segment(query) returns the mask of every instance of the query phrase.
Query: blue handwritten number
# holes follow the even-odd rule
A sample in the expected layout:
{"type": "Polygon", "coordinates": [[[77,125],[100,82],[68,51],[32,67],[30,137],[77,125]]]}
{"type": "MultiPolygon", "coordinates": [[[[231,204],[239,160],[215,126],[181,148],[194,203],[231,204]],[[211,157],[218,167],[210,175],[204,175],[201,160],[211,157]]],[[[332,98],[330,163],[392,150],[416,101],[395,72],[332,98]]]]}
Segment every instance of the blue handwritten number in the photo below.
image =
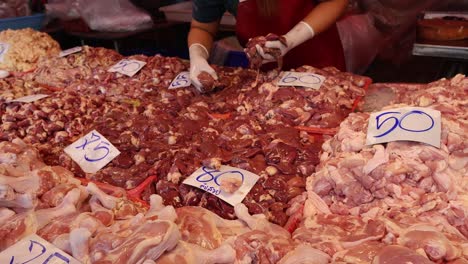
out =
{"type": "Polygon", "coordinates": [[[90,141],[87,141],[89,140],[85,138],[84,141],[85,141],[83,145],[79,146],[76,147],[76,149],[82,148],[80,149],[84,150],[86,146],[101,139],[101,137],[93,132],[92,133],[90,141]]]}
{"type": "Polygon", "coordinates": [[[134,61],[122,60],[116,66],[115,64],[114,70],[116,70],[120,69],[125,72],[129,72],[136,71],[140,66],[140,64],[134,61]],[[127,68],[130,66],[136,66],[136,68],[127,68]]]}
{"type": "Polygon", "coordinates": [[[402,116],[399,123],[399,127],[404,130],[406,131],[413,132],[424,132],[429,130],[433,128],[435,124],[435,122],[433,118],[431,116],[424,112],[419,110],[414,110],[410,112],[409,112],[402,116]],[[417,130],[408,129],[403,127],[402,124],[404,119],[412,114],[416,114],[428,116],[431,121],[431,124],[427,129],[417,130]]]}
{"type": "Polygon", "coordinates": [[[5,49],[6,49],[4,44],[0,44],[0,56],[4,53],[5,49]]]}
{"type": "Polygon", "coordinates": [[[182,86],[188,84],[188,82],[186,74],[182,74],[178,76],[177,76],[173,83],[172,83],[171,87],[177,87],[182,86]]]}
{"type": "Polygon", "coordinates": [[[385,136],[392,132],[392,131],[398,127],[402,129],[403,130],[410,132],[424,132],[429,130],[433,128],[435,124],[434,120],[431,116],[424,112],[419,110],[414,110],[405,114],[400,118],[399,119],[396,117],[392,116],[388,117],[381,122],[380,123],[380,118],[387,115],[396,114],[401,114],[401,112],[385,112],[377,116],[376,117],[376,128],[379,129],[383,126],[383,124],[389,121],[393,120],[394,122],[393,126],[389,129],[383,133],[373,137],[377,138],[385,136]],[[406,117],[407,117],[414,114],[422,115],[426,116],[430,119],[431,123],[431,124],[428,128],[424,129],[415,130],[404,127],[402,124],[406,117]]]}
{"type": "Polygon", "coordinates": [[[298,79],[297,77],[291,76],[292,74],[291,72],[287,74],[283,77],[282,82],[287,83],[291,83],[297,81],[298,79]]]}
{"type": "Polygon", "coordinates": [[[298,79],[303,83],[310,84],[318,84],[320,83],[320,79],[317,77],[313,75],[304,75],[306,76],[302,76],[298,79]],[[312,78],[312,81],[308,81],[304,78],[308,77],[312,78]]]}
{"type": "Polygon", "coordinates": [[[92,150],[95,151],[104,150],[106,151],[104,155],[99,158],[89,158],[85,153],[85,159],[90,162],[95,162],[103,159],[108,155],[110,151],[108,146],[110,146],[110,144],[106,142],[102,141],[92,150]]]}
{"type": "Polygon", "coordinates": [[[394,124],[390,129],[383,133],[374,137],[378,138],[386,135],[393,131],[398,125],[399,124],[399,120],[395,117],[392,116],[385,119],[380,123],[379,122],[380,118],[385,115],[394,114],[400,114],[400,112],[384,112],[376,117],[376,125],[377,129],[380,129],[384,123],[385,125],[385,123],[390,120],[394,120],[395,123],[394,124]]]}
{"type": "MultiPolygon", "coordinates": [[[[34,245],[37,245],[41,247],[41,252],[36,256],[26,261],[21,263],[21,264],[25,264],[30,262],[36,259],[42,255],[46,252],[46,250],[45,246],[40,243],[36,241],[30,240],[30,246],[28,248],[30,253],[31,253],[33,248],[34,248],[34,245]]],[[[14,257],[13,255],[10,261],[10,264],[13,264],[14,262],[14,257]]]]}
{"type": "MultiPolygon", "coordinates": [[[[56,253],[50,255],[42,264],[46,264],[50,262],[50,260],[54,258],[54,257],[57,258],[61,259],[63,262],[64,263],[68,263],[71,261],[66,257],[57,252],[54,252],[56,253]]],[[[58,263],[54,261],[53,263],[58,263]]]]}
{"type": "Polygon", "coordinates": [[[213,181],[214,179],[215,184],[219,186],[220,186],[219,182],[218,181],[220,178],[222,176],[229,173],[232,174],[238,174],[240,175],[242,179],[242,184],[244,181],[244,176],[241,172],[237,171],[228,171],[220,173],[220,171],[218,170],[213,170],[209,171],[209,169],[205,167],[202,167],[202,169],[205,173],[202,174],[197,177],[196,180],[203,183],[213,181]],[[207,180],[205,176],[209,176],[209,178],[207,180]],[[212,174],[214,173],[219,173],[217,174],[212,174]]]}

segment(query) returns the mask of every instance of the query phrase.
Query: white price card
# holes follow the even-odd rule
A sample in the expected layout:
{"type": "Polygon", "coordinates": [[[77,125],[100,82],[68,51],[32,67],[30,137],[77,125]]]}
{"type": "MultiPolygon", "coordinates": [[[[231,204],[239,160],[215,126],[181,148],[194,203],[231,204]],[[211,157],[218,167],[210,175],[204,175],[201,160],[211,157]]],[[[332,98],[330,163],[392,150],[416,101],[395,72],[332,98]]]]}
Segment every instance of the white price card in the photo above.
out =
{"type": "Polygon", "coordinates": [[[15,99],[7,101],[8,103],[11,102],[15,102],[30,103],[44,98],[49,97],[49,95],[43,94],[34,94],[36,95],[31,95],[22,97],[15,99]]]}
{"type": "Polygon", "coordinates": [[[79,264],[81,263],[66,253],[40,237],[34,234],[32,234],[24,238],[15,244],[0,253],[0,263],[21,264],[19,263],[38,264],[79,264]]]}
{"type": "Polygon", "coordinates": [[[10,46],[10,44],[6,43],[4,43],[0,42],[0,62],[3,62],[4,60],[4,58],[6,54],[7,53],[10,46]]]}
{"type": "Polygon", "coordinates": [[[171,83],[168,89],[175,89],[180,88],[187,87],[191,85],[190,76],[189,72],[188,72],[185,71],[178,74],[171,83]]]}
{"type": "Polygon", "coordinates": [[[77,46],[77,47],[72,48],[65,50],[64,50],[59,53],[59,57],[63,57],[67,56],[71,54],[77,53],[81,51],[82,51],[83,48],[81,46],[77,46]]]}
{"type": "Polygon", "coordinates": [[[395,141],[414,141],[429,144],[435,147],[439,148],[441,139],[441,114],[439,111],[427,108],[411,107],[404,107],[372,113],[369,119],[366,143],[368,145],[376,144],[395,141]]]}
{"type": "Polygon", "coordinates": [[[233,167],[222,165],[219,170],[202,167],[200,168],[182,182],[185,184],[190,185],[210,193],[216,196],[234,206],[242,201],[255,184],[259,178],[259,176],[248,171],[233,167]]]}
{"type": "Polygon", "coordinates": [[[325,77],[317,74],[304,72],[294,72],[286,71],[288,72],[283,72],[282,76],[278,83],[278,86],[295,86],[306,87],[315,89],[319,90],[326,78],[325,77]]]}
{"type": "Polygon", "coordinates": [[[98,171],[120,154],[120,151],[113,146],[105,137],[95,130],[94,130],[65,148],[64,150],[81,168],[84,172],[89,173],[95,173],[98,171]]]}
{"type": "Polygon", "coordinates": [[[127,59],[123,59],[113,66],[107,71],[112,72],[117,72],[126,75],[130,77],[134,76],[138,71],[146,65],[146,62],[144,62],[136,60],[127,59]]]}

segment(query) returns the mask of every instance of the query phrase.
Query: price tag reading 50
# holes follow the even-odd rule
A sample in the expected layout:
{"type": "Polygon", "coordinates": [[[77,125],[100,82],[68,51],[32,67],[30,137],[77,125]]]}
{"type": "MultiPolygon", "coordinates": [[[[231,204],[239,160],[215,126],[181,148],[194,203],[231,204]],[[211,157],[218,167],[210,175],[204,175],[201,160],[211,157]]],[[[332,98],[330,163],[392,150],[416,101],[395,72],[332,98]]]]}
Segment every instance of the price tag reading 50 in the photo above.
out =
{"type": "Polygon", "coordinates": [[[95,130],[94,130],[89,133],[64,149],[65,153],[66,153],[81,167],[84,172],[89,173],[95,173],[98,171],[120,154],[120,151],[115,148],[107,139],[95,130]]]}
{"type": "Polygon", "coordinates": [[[0,263],[21,264],[29,263],[30,264],[79,264],[81,263],[64,252],[35,234],[33,234],[21,240],[12,246],[0,253],[0,263]]]}
{"type": "Polygon", "coordinates": [[[171,83],[168,89],[175,89],[180,88],[187,87],[191,85],[190,76],[189,72],[182,72],[178,74],[171,83]]]}
{"type": "Polygon", "coordinates": [[[323,76],[316,74],[304,72],[284,72],[279,82],[278,81],[278,86],[295,86],[306,87],[316,89],[320,89],[321,85],[322,85],[326,78],[323,76]]]}
{"type": "Polygon", "coordinates": [[[427,108],[409,107],[403,107],[405,108],[392,109],[371,114],[369,121],[366,140],[366,144],[369,145],[395,141],[413,141],[426,143],[439,148],[440,146],[441,130],[441,114],[439,111],[427,108]]]}
{"type": "Polygon", "coordinates": [[[146,65],[146,62],[144,62],[136,60],[123,59],[113,66],[107,71],[112,72],[117,72],[126,75],[130,77],[134,76],[142,67],[146,65]]]}

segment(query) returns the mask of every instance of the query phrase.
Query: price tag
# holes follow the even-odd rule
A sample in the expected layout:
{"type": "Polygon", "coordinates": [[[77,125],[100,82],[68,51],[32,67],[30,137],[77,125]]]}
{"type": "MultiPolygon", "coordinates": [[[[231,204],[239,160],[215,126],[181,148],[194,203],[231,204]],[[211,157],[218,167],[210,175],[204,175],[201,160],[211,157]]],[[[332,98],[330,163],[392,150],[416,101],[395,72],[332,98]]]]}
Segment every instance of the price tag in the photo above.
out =
{"type": "Polygon", "coordinates": [[[134,76],[145,64],[146,66],[146,62],[144,62],[136,60],[123,59],[113,66],[107,71],[112,72],[117,72],[126,75],[130,77],[134,76]]]}
{"type": "Polygon", "coordinates": [[[95,173],[98,171],[120,154],[120,151],[113,146],[107,139],[95,130],[94,130],[65,148],[64,150],[81,168],[84,172],[89,173],[95,173]]]}
{"type": "Polygon", "coordinates": [[[79,264],[81,263],[66,253],[40,237],[34,234],[32,234],[24,238],[15,244],[0,253],[0,263],[21,264],[19,263],[38,264],[64,264],[68,263],[73,264],[79,264]]]}
{"type": "Polygon", "coordinates": [[[10,46],[10,44],[6,43],[1,43],[0,41],[0,62],[3,62],[4,60],[5,54],[7,53],[10,46]]]}
{"type": "Polygon", "coordinates": [[[441,114],[439,111],[427,108],[411,107],[404,107],[402,108],[392,109],[371,114],[368,125],[366,144],[369,145],[394,141],[413,141],[430,144],[431,145],[438,148],[440,147],[441,133],[441,114]]]}
{"type": "Polygon", "coordinates": [[[64,50],[59,53],[59,57],[63,57],[67,56],[71,54],[77,53],[81,51],[82,51],[83,48],[81,46],[77,46],[77,47],[72,48],[65,50],[64,50]]]}
{"type": "Polygon", "coordinates": [[[316,74],[304,72],[284,72],[281,78],[278,83],[278,86],[295,86],[306,87],[316,89],[320,89],[321,85],[322,85],[326,78],[323,76],[316,74]]]}
{"type": "Polygon", "coordinates": [[[36,95],[31,95],[22,97],[15,99],[7,101],[7,103],[12,102],[16,102],[29,103],[45,98],[50,96],[51,95],[41,94],[34,94],[36,95]]]}
{"type": "Polygon", "coordinates": [[[184,184],[190,185],[210,193],[216,196],[234,206],[242,201],[260,177],[259,176],[251,172],[233,167],[223,165],[219,170],[214,169],[210,169],[206,167],[201,167],[190,176],[184,180],[184,184]]]}
{"type": "Polygon", "coordinates": [[[187,87],[191,85],[190,76],[189,72],[182,72],[178,74],[171,83],[168,89],[175,89],[180,88],[187,87]]]}

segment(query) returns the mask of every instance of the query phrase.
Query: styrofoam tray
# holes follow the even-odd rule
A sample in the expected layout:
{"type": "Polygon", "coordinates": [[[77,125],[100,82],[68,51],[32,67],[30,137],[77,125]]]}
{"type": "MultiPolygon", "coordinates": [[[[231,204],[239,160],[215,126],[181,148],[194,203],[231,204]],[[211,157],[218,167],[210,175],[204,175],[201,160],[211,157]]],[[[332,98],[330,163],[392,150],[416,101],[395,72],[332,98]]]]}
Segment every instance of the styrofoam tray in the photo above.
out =
{"type": "MultiPolygon", "coordinates": [[[[166,6],[159,8],[160,11],[164,12],[167,20],[175,22],[191,22],[192,18],[192,1],[188,2],[184,2],[166,6]]],[[[236,23],[235,17],[229,13],[226,12],[223,16],[221,20],[220,24],[224,26],[234,26],[236,23]]]]}

